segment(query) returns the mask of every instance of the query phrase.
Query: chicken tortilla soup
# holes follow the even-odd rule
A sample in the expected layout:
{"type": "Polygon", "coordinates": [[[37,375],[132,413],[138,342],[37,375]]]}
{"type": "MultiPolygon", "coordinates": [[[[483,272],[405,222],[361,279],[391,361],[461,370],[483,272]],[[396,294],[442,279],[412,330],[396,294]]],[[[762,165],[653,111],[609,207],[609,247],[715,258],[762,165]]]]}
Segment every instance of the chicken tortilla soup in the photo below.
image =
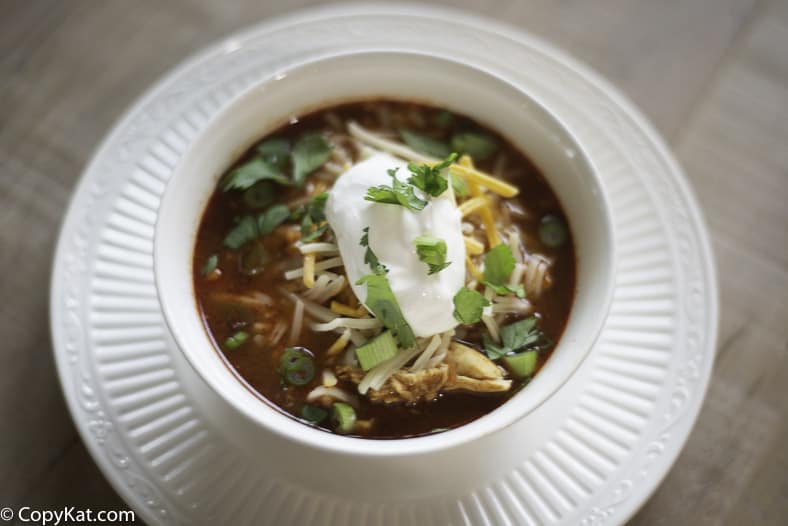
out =
{"type": "Polygon", "coordinates": [[[256,395],[295,419],[329,432],[366,438],[405,438],[446,431],[488,414],[527,385],[549,358],[568,320],[575,289],[575,256],[571,231],[556,196],[531,161],[497,132],[455,112],[411,102],[371,100],[333,106],[295,117],[257,142],[221,177],[206,208],[197,235],[193,263],[194,289],[206,329],[225,361],[256,395]]]}

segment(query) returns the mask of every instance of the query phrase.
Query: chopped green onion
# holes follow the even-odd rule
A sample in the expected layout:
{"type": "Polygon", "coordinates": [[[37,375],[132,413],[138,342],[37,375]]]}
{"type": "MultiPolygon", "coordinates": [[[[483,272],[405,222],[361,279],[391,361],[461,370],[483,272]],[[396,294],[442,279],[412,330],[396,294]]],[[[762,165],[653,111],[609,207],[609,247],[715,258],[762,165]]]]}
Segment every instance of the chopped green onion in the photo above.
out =
{"type": "Polygon", "coordinates": [[[256,183],[244,192],[243,197],[245,203],[248,207],[256,209],[264,208],[269,205],[270,205],[274,197],[274,191],[273,184],[269,181],[264,180],[256,183]]]}
{"type": "Polygon", "coordinates": [[[505,356],[501,359],[514,376],[519,379],[523,379],[531,377],[534,373],[536,368],[538,353],[537,351],[528,351],[520,353],[505,356]]]}
{"type": "Polygon", "coordinates": [[[215,271],[218,265],[219,258],[218,254],[213,254],[208,257],[204,265],[201,270],[201,276],[207,276],[215,271]]]}
{"type": "Polygon", "coordinates": [[[244,331],[238,331],[233,335],[227,338],[224,343],[225,348],[230,350],[234,350],[241,346],[249,338],[249,334],[244,331]]]}
{"type": "Polygon", "coordinates": [[[454,174],[450,173],[449,176],[450,183],[454,192],[456,196],[461,197],[467,197],[470,193],[466,182],[460,177],[454,174]]]}
{"type": "Polygon", "coordinates": [[[297,363],[299,359],[305,356],[310,357],[310,353],[306,349],[299,347],[287,347],[284,351],[280,359],[280,372],[283,372],[293,367],[297,363]]]}
{"type": "Polygon", "coordinates": [[[385,274],[385,270],[381,270],[380,273],[369,274],[356,281],[358,285],[367,284],[367,296],[364,302],[367,307],[394,335],[397,339],[401,348],[408,349],[414,346],[416,342],[415,336],[410,326],[405,319],[385,274]]]}
{"type": "Polygon", "coordinates": [[[303,386],[311,382],[315,375],[315,367],[314,362],[311,357],[303,356],[296,359],[284,373],[285,380],[290,384],[296,386],[303,386]]]}
{"type": "Polygon", "coordinates": [[[309,405],[304,405],[301,410],[301,417],[305,420],[314,424],[318,424],[325,420],[329,415],[329,411],[320,407],[309,405]]]}
{"type": "Polygon", "coordinates": [[[567,227],[562,219],[557,216],[552,214],[548,214],[543,217],[540,224],[538,232],[540,241],[546,246],[552,248],[556,248],[561,246],[567,241],[569,234],[567,227]]]}
{"type": "Polygon", "coordinates": [[[390,331],[385,331],[370,341],[359,347],[355,351],[360,365],[363,370],[367,371],[392,358],[397,355],[398,349],[393,336],[390,331]]]}
{"type": "Polygon", "coordinates": [[[280,359],[280,366],[279,371],[283,375],[286,382],[295,386],[302,386],[311,382],[315,374],[315,367],[313,357],[306,349],[298,347],[287,347],[280,359]]]}
{"type": "Polygon", "coordinates": [[[332,420],[335,426],[336,433],[347,434],[352,432],[355,426],[356,418],[355,410],[349,404],[338,402],[333,405],[332,420]]]}

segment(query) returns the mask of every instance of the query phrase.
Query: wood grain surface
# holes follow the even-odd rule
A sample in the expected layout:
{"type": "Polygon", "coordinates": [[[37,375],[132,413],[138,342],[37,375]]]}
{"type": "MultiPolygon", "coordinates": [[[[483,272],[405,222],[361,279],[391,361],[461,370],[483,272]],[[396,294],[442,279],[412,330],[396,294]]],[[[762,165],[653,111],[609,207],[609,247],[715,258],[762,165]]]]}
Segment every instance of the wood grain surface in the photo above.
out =
{"type": "MultiPolygon", "coordinates": [[[[612,80],[641,107],[671,144],[683,164],[705,211],[716,253],[721,291],[720,349],[709,394],[687,446],[657,492],[632,521],[634,525],[788,524],[788,217],[788,0],[598,0],[463,1],[451,4],[512,23],[561,46],[612,80]]],[[[194,1],[4,0],[0,17],[0,377],[0,506],[61,506],[120,508],[126,507],[104,480],[82,444],[69,417],[55,373],[48,330],[48,283],[58,226],[77,179],[98,142],[123,111],[153,81],[190,54],[230,32],[264,18],[316,2],[274,0],[234,2],[194,1]]]]}

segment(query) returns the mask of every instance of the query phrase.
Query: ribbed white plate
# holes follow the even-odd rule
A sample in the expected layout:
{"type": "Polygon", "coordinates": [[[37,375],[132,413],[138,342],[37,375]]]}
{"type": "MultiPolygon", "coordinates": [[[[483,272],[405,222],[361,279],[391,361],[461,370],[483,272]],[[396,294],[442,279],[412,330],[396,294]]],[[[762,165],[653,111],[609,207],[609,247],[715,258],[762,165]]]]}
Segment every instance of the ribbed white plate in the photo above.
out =
{"type": "Polygon", "coordinates": [[[98,150],[76,191],[62,230],[53,273],[51,305],[53,338],[60,377],[72,415],[98,465],[119,493],[149,524],[556,524],[577,525],[620,524],[630,517],[658,485],[683,446],[702,402],[714,356],[718,309],[714,268],[706,233],[696,204],[678,166],[656,133],[632,105],[600,77],[546,44],[513,29],[452,11],[412,7],[353,6],[301,12],[245,31],[196,56],[159,82],[126,114],[98,150]],[[571,380],[545,404],[518,424],[527,460],[502,466],[496,480],[447,481],[444,488],[425,488],[423,497],[412,501],[359,502],[333,491],[302,487],[266,477],[266,450],[255,446],[255,428],[223,404],[192,371],[174,345],[162,320],[152,274],[152,237],[161,194],[173,168],[187,144],[214,113],[245,88],[296,63],[332,52],[394,48],[440,54],[484,67],[549,103],[575,134],[601,172],[613,206],[619,273],[612,311],[597,345],[571,380]]]}

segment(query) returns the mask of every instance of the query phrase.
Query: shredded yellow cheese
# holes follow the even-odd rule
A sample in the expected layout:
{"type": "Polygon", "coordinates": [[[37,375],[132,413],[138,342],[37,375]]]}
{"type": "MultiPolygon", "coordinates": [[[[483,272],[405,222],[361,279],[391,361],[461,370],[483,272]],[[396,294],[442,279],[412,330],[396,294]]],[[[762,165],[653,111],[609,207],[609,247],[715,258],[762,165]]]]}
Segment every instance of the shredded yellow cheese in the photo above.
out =
{"type": "Polygon", "coordinates": [[[490,248],[493,248],[502,243],[496,227],[493,217],[489,201],[485,201],[485,205],[479,210],[479,213],[485,226],[485,230],[490,248]]]}
{"type": "Polygon", "coordinates": [[[458,163],[460,165],[469,168],[473,169],[474,168],[474,164],[472,159],[469,155],[465,154],[459,158],[458,163]]]}
{"type": "Polygon", "coordinates": [[[481,255],[484,251],[485,245],[477,240],[468,236],[464,236],[466,251],[469,255],[481,255]]]}
{"type": "Polygon", "coordinates": [[[341,336],[330,346],[326,352],[328,356],[332,356],[337,354],[344,350],[350,340],[351,334],[351,329],[347,328],[343,332],[341,336]]]}
{"type": "Polygon", "coordinates": [[[346,316],[358,318],[364,317],[369,313],[363,305],[356,308],[350,306],[336,301],[332,301],[330,305],[330,309],[334,312],[341,315],[346,316]]]}
{"type": "Polygon", "coordinates": [[[487,199],[483,196],[477,196],[479,197],[474,197],[462,203],[458,208],[460,210],[462,217],[466,216],[481,209],[487,205],[487,199]]]}
{"type": "Polygon", "coordinates": [[[452,164],[449,169],[451,173],[462,178],[467,182],[472,181],[485,187],[491,191],[504,197],[508,198],[516,196],[519,192],[518,188],[501,180],[472,168],[458,164],[452,164]]]}
{"type": "Polygon", "coordinates": [[[306,287],[311,289],[315,283],[315,253],[311,253],[304,256],[303,263],[303,282],[306,287]]]}
{"type": "Polygon", "coordinates": [[[481,281],[484,279],[483,273],[476,266],[471,259],[469,255],[466,254],[466,263],[467,267],[476,280],[481,281]]]}
{"type": "MultiPolygon", "coordinates": [[[[465,179],[473,198],[467,201],[460,206],[461,211],[463,205],[470,203],[475,203],[468,206],[478,211],[486,230],[486,234],[491,249],[502,242],[496,228],[491,206],[489,200],[485,198],[481,207],[477,206],[475,200],[484,196],[484,192],[480,185],[483,182],[477,178],[475,179],[461,174],[459,175],[465,179]]],[[[459,161],[460,168],[484,175],[474,169],[472,160],[468,155],[463,155],[459,161]]],[[[498,181],[503,185],[505,185],[514,191],[512,196],[518,193],[517,188],[502,182],[489,176],[485,176],[491,179],[498,181]]],[[[452,165],[452,167],[459,165],[452,165]]]]}

